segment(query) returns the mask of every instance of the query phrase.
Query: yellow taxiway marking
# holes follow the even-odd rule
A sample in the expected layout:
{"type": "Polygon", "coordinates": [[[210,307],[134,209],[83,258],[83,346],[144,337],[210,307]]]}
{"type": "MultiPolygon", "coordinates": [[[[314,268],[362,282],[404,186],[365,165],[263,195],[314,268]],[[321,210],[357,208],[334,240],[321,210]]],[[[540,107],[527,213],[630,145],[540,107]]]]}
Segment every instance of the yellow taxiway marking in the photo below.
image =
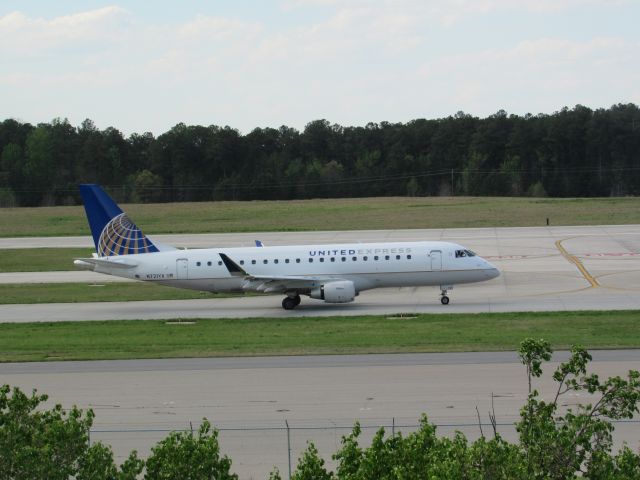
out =
{"type": "Polygon", "coordinates": [[[554,243],[564,258],[575,265],[586,280],[590,283],[591,287],[589,288],[594,288],[600,286],[597,280],[591,275],[578,258],[572,255],[566,250],[562,244],[563,241],[568,240],[575,237],[571,237],[560,240],[558,240],[554,243]]]}

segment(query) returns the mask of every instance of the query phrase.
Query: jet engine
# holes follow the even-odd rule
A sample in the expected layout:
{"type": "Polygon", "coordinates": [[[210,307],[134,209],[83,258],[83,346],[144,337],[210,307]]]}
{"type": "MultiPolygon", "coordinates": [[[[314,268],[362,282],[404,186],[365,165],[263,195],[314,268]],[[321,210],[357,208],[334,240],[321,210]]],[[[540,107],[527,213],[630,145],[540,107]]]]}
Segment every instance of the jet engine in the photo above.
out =
{"type": "Polygon", "coordinates": [[[310,293],[311,298],[324,300],[327,303],[347,303],[353,301],[356,295],[355,287],[352,281],[345,280],[343,281],[335,281],[327,283],[319,287],[312,289],[310,293]]]}

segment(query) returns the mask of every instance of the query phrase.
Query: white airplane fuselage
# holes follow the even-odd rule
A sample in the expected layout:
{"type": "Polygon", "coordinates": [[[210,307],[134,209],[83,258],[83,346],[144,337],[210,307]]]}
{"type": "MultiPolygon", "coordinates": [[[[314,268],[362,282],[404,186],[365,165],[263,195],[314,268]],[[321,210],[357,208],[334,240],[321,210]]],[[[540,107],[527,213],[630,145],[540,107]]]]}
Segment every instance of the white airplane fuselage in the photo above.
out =
{"type": "Polygon", "coordinates": [[[74,260],[77,267],[102,273],[175,287],[213,292],[251,291],[286,294],[281,305],[289,311],[300,304],[302,295],[332,303],[352,302],[361,291],[385,287],[428,286],[440,285],[442,304],[449,304],[447,290],[458,284],[481,282],[497,277],[500,273],[495,266],[460,245],[446,242],[400,242],[310,245],[264,247],[258,240],[255,247],[181,250],[154,242],[141,231],[127,215],[99,185],[85,183],[79,187],[96,249],[94,257],[74,260]]]}
{"type": "Polygon", "coordinates": [[[92,268],[97,272],[170,286],[212,292],[253,291],[286,293],[290,291],[307,294],[315,287],[331,281],[346,280],[352,282],[356,293],[374,288],[416,286],[440,286],[445,290],[453,285],[485,281],[499,276],[498,268],[461,246],[451,242],[419,242],[371,243],[200,249],[164,251],[115,257],[102,257],[103,261],[92,268]],[[222,253],[243,270],[242,274],[234,274],[223,261],[222,253]],[[288,278],[301,282],[299,288],[292,288],[288,278]]]}

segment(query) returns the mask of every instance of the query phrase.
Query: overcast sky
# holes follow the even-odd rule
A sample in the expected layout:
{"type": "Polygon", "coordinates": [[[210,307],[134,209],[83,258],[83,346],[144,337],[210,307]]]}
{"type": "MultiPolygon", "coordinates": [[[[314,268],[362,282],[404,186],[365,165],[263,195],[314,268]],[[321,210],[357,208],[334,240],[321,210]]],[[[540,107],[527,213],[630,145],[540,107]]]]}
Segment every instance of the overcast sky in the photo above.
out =
{"type": "Polygon", "coordinates": [[[35,123],[66,117],[75,125],[90,117],[101,129],[112,125],[126,133],[150,131],[158,135],[177,123],[229,125],[246,133],[257,127],[291,126],[301,129],[311,120],[323,118],[345,126],[384,121],[405,122],[415,118],[437,118],[463,111],[483,117],[502,109],[512,113],[549,113],[578,103],[595,108],[630,102],[640,104],[640,0],[331,0],[141,1],[1,0],[0,5],[0,117],[35,123]]]}

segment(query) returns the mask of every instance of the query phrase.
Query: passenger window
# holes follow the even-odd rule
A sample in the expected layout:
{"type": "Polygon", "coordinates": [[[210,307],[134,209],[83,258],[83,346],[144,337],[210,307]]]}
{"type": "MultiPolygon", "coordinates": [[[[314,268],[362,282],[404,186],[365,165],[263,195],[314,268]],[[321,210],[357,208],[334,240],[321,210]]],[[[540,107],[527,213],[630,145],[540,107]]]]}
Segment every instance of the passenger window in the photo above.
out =
{"type": "Polygon", "coordinates": [[[330,261],[333,262],[335,262],[335,257],[331,257],[330,261]]]}
{"type": "Polygon", "coordinates": [[[322,263],[324,262],[324,258],[322,257],[318,260],[322,263]]]}
{"type": "Polygon", "coordinates": [[[411,260],[412,256],[411,255],[407,255],[407,259],[410,260],[411,260]]]}
{"type": "Polygon", "coordinates": [[[374,256],[374,260],[377,261],[379,260],[379,257],[378,256],[374,256]]]}
{"type": "Polygon", "coordinates": [[[218,261],[218,265],[221,266],[222,266],[223,262],[222,261],[218,261]]]}
{"type": "Polygon", "coordinates": [[[244,265],[245,261],[244,260],[240,260],[240,265],[244,265]]]}
{"type": "Polygon", "coordinates": [[[208,261],[207,264],[207,266],[212,266],[212,262],[210,261],[208,261]]]}
{"type": "Polygon", "coordinates": [[[255,265],[256,264],[256,260],[252,260],[251,263],[255,265]]]}
{"type": "Polygon", "coordinates": [[[385,257],[385,260],[389,260],[390,258],[389,254],[388,256],[387,254],[385,257]]]}
{"type": "Polygon", "coordinates": [[[309,258],[309,263],[313,263],[313,258],[309,258]]]}
{"type": "Polygon", "coordinates": [[[289,263],[289,259],[285,259],[285,263],[288,264],[289,263]]]}
{"type": "Polygon", "coordinates": [[[263,262],[263,264],[268,264],[268,260],[266,259],[264,259],[263,262]]]}
{"type": "Polygon", "coordinates": [[[346,262],[346,257],[341,257],[341,261],[344,262],[346,262]]]}
{"type": "Polygon", "coordinates": [[[396,255],[396,260],[400,260],[401,258],[401,256],[400,255],[396,255]]]}
{"type": "Polygon", "coordinates": [[[368,257],[367,256],[363,256],[363,261],[367,261],[368,259],[368,257]]]}
{"type": "Polygon", "coordinates": [[[357,257],[353,256],[355,257],[352,257],[352,261],[355,261],[353,262],[357,261],[357,257]]]}
{"type": "Polygon", "coordinates": [[[278,258],[277,260],[276,258],[274,261],[275,264],[278,264],[279,262],[278,258]]]}
{"type": "Polygon", "coordinates": [[[296,263],[300,263],[300,259],[298,257],[296,260],[296,263]]]}
{"type": "Polygon", "coordinates": [[[199,266],[197,267],[201,266],[201,262],[196,262],[196,266],[199,266]]]}

